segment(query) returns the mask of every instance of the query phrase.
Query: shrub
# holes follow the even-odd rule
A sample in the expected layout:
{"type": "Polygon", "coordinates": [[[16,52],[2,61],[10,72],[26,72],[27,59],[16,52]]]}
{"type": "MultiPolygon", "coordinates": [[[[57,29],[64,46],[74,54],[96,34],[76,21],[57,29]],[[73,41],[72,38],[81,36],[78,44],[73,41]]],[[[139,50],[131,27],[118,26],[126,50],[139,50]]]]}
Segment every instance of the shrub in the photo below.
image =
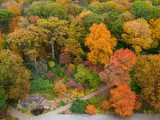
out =
{"type": "Polygon", "coordinates": [[[30,89],[31,93],[38,92],[46,91],[51,90],[53,89],[53,85],[49,80],[44,78],[43,76],[40,76],[36,79],[31,81],[31,88],[30,89]]]}
{"type": "Polygon", "coordinates": [[[62,98],[66,95],[67,91],[66,85],[61,81],[60,81],[56,83],[54,89],[54,90],[60,98],[62,98]]]}
{"type": "Polygon", "coordinates": [[[102,111],[106,111],[111,108],[111,105],[109,101],[106,100],[101,103],[101,108],[104,110],[102,111]]]}
{"type": "Polygon", "coordinates": [[[72,105],[70,109],[73,113],[77,113],[82,114],[85,112],[86,105],[85,101],[79,99],[75,99],[77,100],[73,101],[72,105]]]}
{"type": "Polygon", "coordinates": [[[87,85],[92,88],[96,88],[100,83],[100,81],[99,76],[95,73],[90,72],[87,68],[83,67],[85,66],[81,64],[80,63],[77,67],[76,71],[74,75],[75,81],[78,83],[85,85],[87,85]]]}
{"type": "Polygon", "coordinates": [[[118,87],[111,90],[110,93],[110,99],[111,105],[115,110],[115,112],[119,115],[123,117],[132,115],[133,113],[134,108],[135,104],[135,101],[136,97],[134,92],[132,92],[130,88],[126,85],[119,85],[118,87]]]}
{"type": "Polygon", "coordinates": [[[88,105],[85,110],[85,112],[92,115],[97,113],[97,110],[94,105],[88,105]]]}
{"type": "Polygon", "coordinates": [[[138,58],[138,62],[134,69],[135,71],[135,76],[138,82],[137,83],[140,88],[140,98],[142,99],[143,107],[147,109],[149,109],[155,112],[159,112],[160,110],[160,78],[159,79],[160,73],[160,55],[143,55],[138,58]]]}

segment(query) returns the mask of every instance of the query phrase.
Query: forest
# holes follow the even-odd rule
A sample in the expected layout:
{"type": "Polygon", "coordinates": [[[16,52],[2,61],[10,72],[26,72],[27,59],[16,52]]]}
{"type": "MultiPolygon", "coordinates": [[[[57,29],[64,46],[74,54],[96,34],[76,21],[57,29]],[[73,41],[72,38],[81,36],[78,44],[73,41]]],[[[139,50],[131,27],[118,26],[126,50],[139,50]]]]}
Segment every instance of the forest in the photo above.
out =
{"type": "Polygon", "coordinates": [[[131,116],[135,113],[150,114],[160,113],[160,0],[0,0],[0,118],[4,118],[7,113],[10,105],[20,112],[30,115],[37,115],[52,111],[64,106],[72,102],[71,108],[63,112],[63,114],[106,114],[117,115],[121,117],[131,116]],[[108,88],[103,92],[86,100],[80,99],[104,87],[108,88]],[[40,102],[45,98],[45,102],[40,102]]]}

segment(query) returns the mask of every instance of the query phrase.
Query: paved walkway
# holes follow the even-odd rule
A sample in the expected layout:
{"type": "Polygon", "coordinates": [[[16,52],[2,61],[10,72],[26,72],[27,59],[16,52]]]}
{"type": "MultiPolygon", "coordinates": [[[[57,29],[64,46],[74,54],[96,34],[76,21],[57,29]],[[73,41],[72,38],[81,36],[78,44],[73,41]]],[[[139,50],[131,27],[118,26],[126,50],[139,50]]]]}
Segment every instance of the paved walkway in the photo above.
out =
{"type": "MultiPolygon", "coordinates": [[[[91,115],[93,116],[89,115],[78,115],[74,114],[70,115],[70,114],[65,115],[59,114],[57,113],[61,113],[66,110],[70,108],[71,107],[71,103],[69,104],[59,108],[54,111],[53,111],[39,115],[40,116],[29,116],[22,113],[13,108],[11,108],[11,115],[17,118],[19,118],[19,120],[160,120],[160,115],[149,115],[139,114],[135,114],[131,117],[123,119],[112,115],[91,115]]],[[[92,98],[94,96],[104,92],[107,92],[108,87],[104,86],[105,87],[102,87],[91,93],[90,94],[83,97],[80,99],[86,100],[92,98]]]]}
{"type": "Polygon", "coordinates": [[[152,115],[138,114],[134,114],[133,116],[126,118],[121,118],[116,116],[110,115],[78,115],[74,114],[70,115],[71,114],[66,115],[56,114],[46,114],[39,116],[33,116],[33,117],[25,115],[19,112],[14,109],[11,109],[11,114],[16,117],[20,119],[18,120],[160,120],[160,115],[152,115]]]}

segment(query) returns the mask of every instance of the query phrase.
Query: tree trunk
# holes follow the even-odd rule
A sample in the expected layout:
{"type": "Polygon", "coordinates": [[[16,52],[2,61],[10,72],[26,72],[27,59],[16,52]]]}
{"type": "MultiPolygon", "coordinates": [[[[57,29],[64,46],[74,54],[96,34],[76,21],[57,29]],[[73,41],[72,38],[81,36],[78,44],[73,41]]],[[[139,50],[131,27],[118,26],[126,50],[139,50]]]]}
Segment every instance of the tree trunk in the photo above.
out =
{"type": "Polygon", "coordinates": [[[52,44],[52,55],[53,61],[55,57],[54,50],[54,44],[52,42],[51,46],[52,44]]]}
{"type": "Polygon", "coordinates": [[[34,65],[35,63],[36,72],[38,69],[37,62],[35,58],[34,61],[34,65]]]}

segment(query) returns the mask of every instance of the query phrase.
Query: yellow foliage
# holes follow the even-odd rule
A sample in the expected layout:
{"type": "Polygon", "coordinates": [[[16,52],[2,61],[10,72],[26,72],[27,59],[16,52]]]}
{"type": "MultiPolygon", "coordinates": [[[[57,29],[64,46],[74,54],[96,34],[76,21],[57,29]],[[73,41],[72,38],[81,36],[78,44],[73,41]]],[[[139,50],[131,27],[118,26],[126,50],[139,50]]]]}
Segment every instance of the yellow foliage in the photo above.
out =
{"type": "Polygon", "coordinates": [[[116,38],[112,37],[110,32],[103,23],[99,24],[94,24],[90,29],[91,32],[86,39],[85,44],[85,45],[89,47],[90,51],[88,54],[88,60],[92,62],[94,64],[100,63],[103,64],[107,64],[109,61],[109,56],[113,54],[113,50],[117,43],[117,42],[116,38]]]}
{"type": "Polygon", "coordinates": [[[148,49],[152,48],[153,41],[151,35],[152,34],[151,31],[150,27],[147,22],[143,19],[139,19],[135,20],[129,21],[125,23],[124,23],[123,27],[124,31],[124,34],[122,36],[125,42],[134,46],[135,49],[136,47],[136,51],[141,51],[141,49],[148,49]]]}
{"type": "Polygon", "coordinates": [[[91,10],[85,10],[87,9],[84,10],[78,15],[82,18],[87,15],[93,12],[89,11],[91,10]]]}
{"type": "Polygon", "coordinates": [[[153,46],[153,47],[157,47],[160,42],[160,18],[156,20],[152,20],[150,21],[152,33],[152,37],[154,41],[153,46]]]}

